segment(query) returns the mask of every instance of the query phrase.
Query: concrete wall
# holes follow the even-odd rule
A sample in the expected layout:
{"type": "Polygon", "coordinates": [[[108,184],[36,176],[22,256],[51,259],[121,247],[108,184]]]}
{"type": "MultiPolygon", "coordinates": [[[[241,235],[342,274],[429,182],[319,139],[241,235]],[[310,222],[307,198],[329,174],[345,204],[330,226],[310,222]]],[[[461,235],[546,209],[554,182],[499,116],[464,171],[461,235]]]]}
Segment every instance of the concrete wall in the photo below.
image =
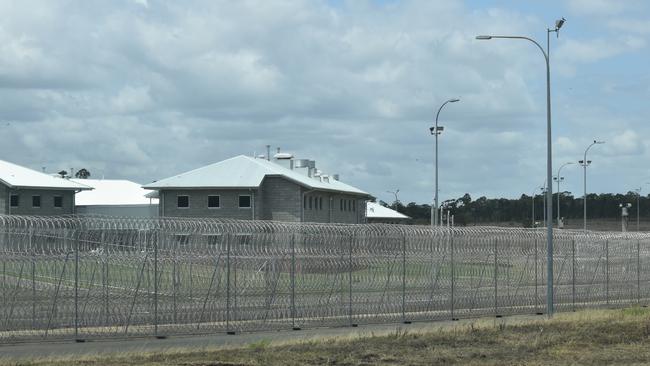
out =
{"type": "Polygon", "coordinates": [[[158,217],[159,212],[159,208],[158,204],[153,204],[149,205],[143,204],[145,205],[100,205],[80,206],[76,206],[76,214],[89,214],[113,216],[124,217],[138,217],[147,218],[158,217]]]}
{"type": "Polygon", "coordinates": [[[1,184],[0,185],[0,214],[7,214],[8,212],[9,200],[8,189],[5,185],[1,184]]]}
{"type": "Polygon", "coordinates": [[[261,185],[262,197],[261,204],[262,212],[261,219],[266,220],[297,222],[301,222],[301,200],[302,188],[297,184],[280,177],[265,177],[261,185]]]}
{"type": "Polygon", "coordinates": [[[74,213],[74,191],[70,190],[38,189],[8,189],[9,193],[5,191],[3,195],[5,200],[10,200],[8,196],[15,194],[19,196],[19,207],[9,207],[11,202],[6,202],[6,208],[7,212],[16,215],[65,215],[74,213]],[[41,195],[41,208],[36,208],[32,207],[32,195],[41,195]],[[62,196],[62,207],[58,208],[54,207],[54,196],[62,196]]]}
{"type": "Polygon", "coordinates": [[[253,209],[249,208],[239,208],[239,195],[251,195],[251,202],[255,212],[255,219],[260,219],[260,203],[263,199],[256,190],[251,191],[247,189],[193,189],[191,190],[164,190],[160,191],[159,211],[161,216],[166,217],[213,217],[248,220],[253,219],[253,209]],[[220,208],[208,208],[208,195],[220,195],[220,208]],[[189,208],[177,208],[177,196],[184,195],[189,196],[189,208]]]}

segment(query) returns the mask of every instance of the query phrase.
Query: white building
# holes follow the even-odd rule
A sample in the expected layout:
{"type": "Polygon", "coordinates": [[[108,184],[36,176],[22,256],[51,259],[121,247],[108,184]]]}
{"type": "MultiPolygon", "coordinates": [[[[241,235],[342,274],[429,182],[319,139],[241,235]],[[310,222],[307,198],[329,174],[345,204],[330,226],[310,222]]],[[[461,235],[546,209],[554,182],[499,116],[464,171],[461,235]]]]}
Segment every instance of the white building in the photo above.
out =
{"type": "Polygon", "coordinates": [[[81,192],[76,195],[76,214],[90,214],[129,217],[158,217],[158,199],[145,197],[147,194],[152,192],[151,190],[143,189],[140,184],[127,180],[95,179],[70,179],[70,181],[80,183],[93,188],[93,191],[85,191],[81,192]]]}
{"type": "Polygon", "coordinates": [[[366,202],[366,213],[367,223],[381,223],[402,224],[406,224],[411,218],[398,212],[394,210],[374,202],[366,202]]]}

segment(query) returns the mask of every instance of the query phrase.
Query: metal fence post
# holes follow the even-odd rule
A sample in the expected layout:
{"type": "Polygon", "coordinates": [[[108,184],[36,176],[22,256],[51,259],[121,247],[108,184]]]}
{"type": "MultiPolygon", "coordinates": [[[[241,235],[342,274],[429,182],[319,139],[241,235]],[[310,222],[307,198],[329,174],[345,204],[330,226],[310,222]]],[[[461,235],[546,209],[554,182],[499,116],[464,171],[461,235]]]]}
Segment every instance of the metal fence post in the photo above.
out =
{"type": "Polygon", "coordinates": [[[609,289],[609,273],[610,275],[609,267],[609,240],[607,239],[605,243],[606,259],[605,267],[606,271],[606,304],[608,305],[610,304],[609,289]]]}
{"type": "Polygon", "coordinates": [[[351,327],[355,327],[358,325],[353,322],[353,312],[352,279],[353,265],[352,260],[352,256],[354,235],[350,235],[349,239],[348,262],[348,283],[349,287],[348,296],[348,316],[349,324],[351,327]]]}
{"type": "Polygon", "coordinates": [[[451,232],[448,232],[448,236],[450,252],[450,270],[451,274],[450,289],[450,313],[452,321],[458,320],[455,316],[455,306],[454,308],[455,303],[454,299],[455,293],[455,273],[454,250],[454,246],[453,237],[451,236],[451,232]]]}
{"type": "Polygon", "coordinates": [[[79,279],[79,237],[77,237],[75,241],[75,245],[74,249],[75,253],[74,278],[74,335],[76,340],[79,341],[78,329],[79,325],[78,312],[78,301],[79,279]]]}
{"type": "Polygon", "coordinates": [[[295,246],[295,233],[292,233],[291,238],[291,273],[290,277],[291,281],[291,307],[292,329],[295,330],[300,330],[301,328],[296,325],[296,316],[295,293],[295,281],[296,269],[295,246]]]}
{"type": "MultiPolygon", "coordinates": [[[[154,336],[159,338],[158,331],[159,320],[158,317],[158,242],[154,235],[148,235],[153,242],[154,256],[154,336]]],[[[145,230],[145,241],[147,235],[145,230]]]]}
{"type": "Polygon", "coordinates": [[[402,239],[402,305],[402,322],[405,324],[409,324],[412,322],[406,319],[406,236],[407,235],[403,234],[402,239]]]}
{"type": "Polygon", "coordinates": [[[32,329],[36,329],[36,301],[37,303],[36,294],[36,282],[35,278],[36,270],[36,250],[33,245],[33,228],[30,227],[29,232],[29,247],[31,251],[32,255],[31,268],[31,274],[32,296],[32,329]]]}
{"type": "Polygon", "coordinates": [[[226,333],[230,335],[236,334],[230,329],[231,309],[231,244],[230,235],[226,235],[227,249],[227,254],[226,258],[227,264],[227,271],[226,278],[227,276],[226,299],[226,333]]]}
{"type": "Polygon", "coordinates": [[[539,280],[538,275],[538,265],[539,267],[538,258],[538,239],[536,235],[534,237],[534,263],[535,261],[534,270],[535,282],[534,286],[535,294],[535,309],[536,315],[543,315],[543,314],[539,309],[539,305],[538,284],[539,280]]]}
{"type": "Polygon", "coordinates": [[[573,311],[577,310],[576,309],[576,255],[575,257],[576,248],[575,239],[572,239],[572,301],[573,311]]]}
{"type": "Polygon", "coordinates": [[[109,326],[109,267],[108,262],[109,258],[108,253],[108,248],[106,243],[105,234],[103,228],[100,237],[101,238],[104,261],[103,262],[103,269],[104,305],[105,326],[109,326]]]}
{"type": "Polygon", "coordinates": [[[495,238],[494,241],[494,311],[495,317],[500,318],[501,316],[498,312],[498,239],[495,238]]]}
{"type": "Polygon", "coordinates": [[[640,239],[637,239],[636,254],[636,266],[637,286],[637,304],[640,304],[641,295],[640,294],[640,239]]]}

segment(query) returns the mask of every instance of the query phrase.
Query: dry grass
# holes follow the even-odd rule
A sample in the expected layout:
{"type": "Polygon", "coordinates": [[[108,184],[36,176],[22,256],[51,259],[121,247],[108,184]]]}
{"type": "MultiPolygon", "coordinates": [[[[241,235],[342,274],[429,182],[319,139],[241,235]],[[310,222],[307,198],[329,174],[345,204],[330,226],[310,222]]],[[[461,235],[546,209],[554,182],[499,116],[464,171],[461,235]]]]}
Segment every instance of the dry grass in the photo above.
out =
{"type": "Polygon", "coordinates": [[[7,362],[11,365],[248,365],[420,365],[443,364],[497,365],[510,364],[542,365],[587,364],[650,364],[650,308],[631,308],[621,310],[601,310],[559,314],[552,320],[535,320],[512,324],[505,320],[482,320],[450,328],[417,333],[397,331],[388,335],[345,338],[282,344],[272,344],[264,341],[251,344],[246,347],[230,349],[177,350],[161,353],[69,358],[7,362]]]}

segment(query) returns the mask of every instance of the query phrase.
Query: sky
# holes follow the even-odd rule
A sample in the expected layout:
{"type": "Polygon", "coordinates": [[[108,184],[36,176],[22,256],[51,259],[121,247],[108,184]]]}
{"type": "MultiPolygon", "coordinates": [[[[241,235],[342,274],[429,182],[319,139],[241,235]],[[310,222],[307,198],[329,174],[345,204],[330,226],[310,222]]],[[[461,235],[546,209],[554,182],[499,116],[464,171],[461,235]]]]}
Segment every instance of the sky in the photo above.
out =
{"type": "MultiPolygon", "coordinates": [[[[593,139],[607,142],[589,150],[588,192],[626,192],[640,187],[650,193],[650,123],[650,2],[641,0],[493,1],[346,1],[342,0],[232,1],[157,1],[153,0],[79,1],[0,1],[0,159],[49,172],[85,168],[96,178],[128,179],[144,184],[238,155],[264,154],[268,144],[298,157],[314,159],[319,169],[391,203],[395,189],[401,202],[428,203],[433,197],[434,139],[429,132],[440,104],[457,97],[461,102],[447,104],[440,114],[439,175],[441,200],[463,196],[513,197],[540,191],[546,176],[546,75],[543,54],[530,42],[519,40],[475,40],[478,34],[530,36],[546,47],[546,31],[560,16],[567,19],[558,36],[550,34],[554,175],[561,164],[579,160],[593,139]]],[[[582,196],[582,168],[575,164],[564,167],[562,189],[582,196]]]]}

